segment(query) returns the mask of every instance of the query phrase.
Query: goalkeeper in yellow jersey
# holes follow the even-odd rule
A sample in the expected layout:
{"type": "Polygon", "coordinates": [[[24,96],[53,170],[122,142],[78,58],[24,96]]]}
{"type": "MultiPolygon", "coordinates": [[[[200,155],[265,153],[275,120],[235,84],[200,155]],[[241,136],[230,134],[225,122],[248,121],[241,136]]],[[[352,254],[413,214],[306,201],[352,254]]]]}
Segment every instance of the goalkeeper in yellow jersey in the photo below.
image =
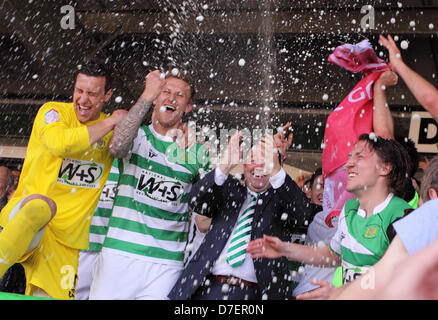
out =
{"type": "Polygon", "coordinates": [[[34,122],[19,182],[15,193],[0,214],[0,278],[14,262],[19,262],[24,266],[26,277],[26,295],[45,296],[61,299],[74,299],[79,249],[88,249],[88,232],[92,217],[102,189],[110,171],[113,158],[108,150],[108,144],[114,127],[123,117],[126,111],[117,109],[110,117],[102,112],[104,104],[111,98],[112,92],[110,75],[104,64],[92,61],[82,65],[76,75],[72,103],[53,102],[45,103],[39,110],[34,122]]]}

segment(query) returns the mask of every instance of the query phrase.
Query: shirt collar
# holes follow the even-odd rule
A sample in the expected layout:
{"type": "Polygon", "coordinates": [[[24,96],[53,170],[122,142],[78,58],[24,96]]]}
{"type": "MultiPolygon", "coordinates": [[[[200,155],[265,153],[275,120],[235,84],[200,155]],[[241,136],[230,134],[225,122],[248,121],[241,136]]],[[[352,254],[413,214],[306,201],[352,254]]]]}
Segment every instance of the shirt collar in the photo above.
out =
{"type": "Polygon", "coordinates": [[[149,127],[150,130],[154,136],[160,140],[167,142],[174,142],[172,138],[167,136],[164,136],[160,134],[154,129],[153,124],[150,124],[149,127]]]}
{"type": "Polygon", "coordinates": [[[266,191],[266,190],[262,192],[255,192],[251,190],[247,187],[247,189],[248,195],[255,196],[253,197],[257,198],[266,191]]]}
{"type": "MultiPolygon", "coordinates": [[[[377,214],[384,210],[387,206],[391,200],[394,195],[393,193],[389,193],[386,199],[381,203],[376,206],[373,211],[373,215],[377,214]]],[[[359,207],[357,214],[364,218],[366,217],[366,212],[362,209],[359,207]]]]}

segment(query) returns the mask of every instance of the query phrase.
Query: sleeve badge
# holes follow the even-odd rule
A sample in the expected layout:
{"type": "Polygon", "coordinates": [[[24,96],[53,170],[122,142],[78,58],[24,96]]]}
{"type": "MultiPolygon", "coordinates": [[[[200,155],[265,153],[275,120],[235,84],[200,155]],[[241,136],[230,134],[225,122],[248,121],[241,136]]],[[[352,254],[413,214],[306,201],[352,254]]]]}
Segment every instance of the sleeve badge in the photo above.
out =
{"type": "Polygon", "coordinates": [[[59,120],[59,114],[56,110],[52,108],[53,109],[51,109],[45,113],[45,123],[48,124],[56,122],[60,121],[59,120]]]}

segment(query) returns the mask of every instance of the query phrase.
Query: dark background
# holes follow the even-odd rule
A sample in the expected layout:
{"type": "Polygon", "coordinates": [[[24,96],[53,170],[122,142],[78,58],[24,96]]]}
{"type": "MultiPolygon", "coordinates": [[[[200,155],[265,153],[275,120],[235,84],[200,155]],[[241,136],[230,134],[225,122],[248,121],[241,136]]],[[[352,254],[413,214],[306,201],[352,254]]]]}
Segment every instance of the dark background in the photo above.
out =
{"type": "MultiPolygon", "coordinates": [[[[71,102],[75,72],[84,59],[99,57],[105,58],[113,70],[115,92],[105,111],[110,112],[115,108],[129,109],[142,91],[146,74],[157,68],[163,70],[177,66],[189,70],[196,81],[196,106],[188,119],[196,121],[197,127],[207,125],[216,130],[223,128],[275,128],[290,120],[294,133],[294,141],[287,163],[303,170],[312,171],[321,164],[321,146],[327,116],[364,75],[354,74],[327,62],[327,56],[341,43],[355,43],[368,38],[378,54],[386,60],[387,51],[377,43],[378,35],[389,33],[409,42],[409,48],[402,50],[402,57],[409,66],[438,87],[438,0],[386,1],[316,1],[307,2],[272,0],[224,0],[184,1],[96,0],[74,1],[0,0],[0,164],[19,168],[37,110],[44,102],[52,100],[71,102]],[[361,13],[362,5],[372,5],[375,11],[375,29],[361,30],[360,22],[365,13],[361,13]],[[60,21],[66,15],[60,11],[65,4],[74,7],[74,29],[62,29],[60,21]],[[239,66],[239,59],[244,59],[245,65],[239,66]],[[329,96],[327,100],[321,99],[325,93],[329,96]],[[115,98],[120,96],[122,101],[117,103],[115,98]]],[[[411,111],[423,110],[400,78],[399,85],[387,91],[389,103],[395,119],[396,135],[408,137],[411,111]]]]}

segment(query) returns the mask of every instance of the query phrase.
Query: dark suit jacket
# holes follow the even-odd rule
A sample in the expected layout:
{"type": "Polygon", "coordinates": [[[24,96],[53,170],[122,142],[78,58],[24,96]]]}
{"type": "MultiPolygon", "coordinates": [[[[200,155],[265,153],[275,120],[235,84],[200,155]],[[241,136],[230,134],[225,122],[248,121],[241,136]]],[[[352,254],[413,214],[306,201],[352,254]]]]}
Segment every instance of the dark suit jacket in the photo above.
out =
{"type": "MultiPolygon", "coordinates": [[[[190,196],[190,203],[193,211],[206,216],[212,217],[212,224],[202,243],[192,259],[185,268],[182,274],[169,294],[171,300],[189,299],[210,273],[211,268],[218,258],[231,234],[242,206],[247,196],[247,188],[230,175],[222,186],[216,185],[214,181],[214,169],[193,186],[190,196]]],[[[311,215],[311,207],[308,200],[302,191],[290,177],[286,175],[285,183],[278,189],[270,188],[258,198],[263,201],[257,203],[252,224],[251,240],[263,237],[263,234],[276,236],[285,241],[290,241],[296,227],[302,227],[311,215]]],[[[292,299],[292,288],[289,279],[288,260],[284,257],[276,259],[257,258],[253,260],[258,283],[261,294],[260,300],[264,294],[269,299],[292,299]]]]}

